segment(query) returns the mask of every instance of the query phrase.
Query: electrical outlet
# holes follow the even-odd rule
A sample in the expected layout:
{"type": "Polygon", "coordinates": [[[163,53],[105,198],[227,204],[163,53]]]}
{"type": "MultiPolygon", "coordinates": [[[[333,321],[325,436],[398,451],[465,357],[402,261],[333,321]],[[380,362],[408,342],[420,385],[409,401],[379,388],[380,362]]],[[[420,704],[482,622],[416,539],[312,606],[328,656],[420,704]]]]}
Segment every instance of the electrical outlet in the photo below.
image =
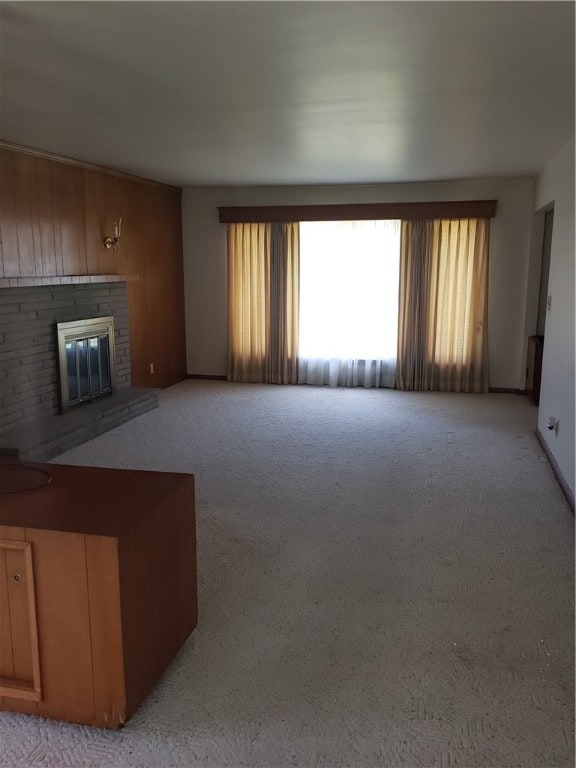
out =
{"type": "Polygon", "coordinates": [[[549,417],[547,422],[547,426],[548,430],[553,431],[554,431],[556,436],[558,436],[559,428],[559,420],[555,417],[549,417]]]}
{"type": "Polygon", "coordinates": [[[551,311],[552,307],[552,298],[549,294],[549,296],[547,296],[547,300],[546,304],[547,306],[547,310],[551,311]]]}
{"type": "Polygon", "coordinates": [[[154,363],[150,363],[149,370],[150,368],[150,374],[154,374],[154,363]]]}

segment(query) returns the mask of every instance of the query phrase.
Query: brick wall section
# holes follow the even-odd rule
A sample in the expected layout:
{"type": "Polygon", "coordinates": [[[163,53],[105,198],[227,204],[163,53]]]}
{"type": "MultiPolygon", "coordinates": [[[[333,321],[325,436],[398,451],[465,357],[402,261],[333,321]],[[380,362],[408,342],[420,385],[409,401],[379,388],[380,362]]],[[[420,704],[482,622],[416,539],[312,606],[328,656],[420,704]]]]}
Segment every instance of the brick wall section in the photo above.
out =
{"type": "Polygon", "coordinates": [[[130,385],[130,349],[126,282],[51,286],[42,286],[0,289],[0,431],[8,429],[21,421],[57,414],[60,409],[60,393],[56,323],[113,315],[115,320],[116,376],[117,388],[123,388],[130,385]]]}

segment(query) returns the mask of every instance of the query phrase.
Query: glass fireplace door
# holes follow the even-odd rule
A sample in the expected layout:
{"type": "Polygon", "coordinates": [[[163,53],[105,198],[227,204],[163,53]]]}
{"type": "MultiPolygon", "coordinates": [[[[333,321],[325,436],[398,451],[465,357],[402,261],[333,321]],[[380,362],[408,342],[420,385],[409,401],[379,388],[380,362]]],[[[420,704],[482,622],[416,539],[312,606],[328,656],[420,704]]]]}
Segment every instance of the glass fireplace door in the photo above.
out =
{"type": "Polygon", "coordinates": [[[111,391],[110,361],[109,348],[109,338],[107,334],[87,338],[67,341],[65,346],[68,381],[68,388],[69,404],[72,405],[111,391]]]}
{"type": "Polygon", "coordinates": [[[58,323],[57,328],[60,371],[61,401],[62,412],[66,412],[69,407],[115,391],[115,365],[114,320],[113,316],[58,323]]]}

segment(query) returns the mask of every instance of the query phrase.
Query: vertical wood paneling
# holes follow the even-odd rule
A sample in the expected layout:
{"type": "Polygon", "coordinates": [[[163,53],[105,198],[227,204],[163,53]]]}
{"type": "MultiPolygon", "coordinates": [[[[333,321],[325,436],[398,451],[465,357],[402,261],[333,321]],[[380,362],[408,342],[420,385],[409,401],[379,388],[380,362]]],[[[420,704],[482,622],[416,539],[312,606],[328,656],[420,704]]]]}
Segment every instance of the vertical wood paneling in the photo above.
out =
{"type": "Polygon", "coordinates": [[[145,343],[140,351],[146,355],[140,362],[140,369],[148,386],[159,386],[159,382],[163,363],[163,351],[160,339],[164,330],[167,339],[169,331],[167,324],[156,325],[152,319],[161,316],[163,302],[162,257],[162,242],[165,225],[162,207],[162,198],[153,199],[148,190],[142,190],[143,194],[141,202],[142,209],[147,212],[144,234],[149,247],[141,253],[140,265],[143,282],[143,293],[142,297],[144,314],[144,320],[146,324],[146,336],[145,343]],[[150,363],[154,363],[154,373],[150,373],[150,363]]]}
{"type": "Polygon", "coordinates": [[[171,254],[182,253],[180,195],[170,191],[160,194],[154,190],[142,189],[139,206],[142,211],[147,211],[146,221],[139,234],[143,239],[142,246],[132,254],[132,264],[139,267],[141,277],[140,284],[131,294],[131,328],[135,322],[143,325],[146,331],[141,343],[132,349],[133,374],[141,385],[165,387],[185,377],[185,359],[183,270],[182,259],[174,260],[171,254]],[[170,316],[165,315],[166,306],[170,306],[170,316]],[[150,363],[154,363],[154,373],[150,373],[150,363]]]}
{"type": "MultiPolygon", "coordinates": [[[[56,252],[53,210],[51,195],[51,182],[50,163],[40,158],[35,158],[36,204],[37,208],[40,256],[41,254],[42,275],[48,276],[57,274],[56,269],[56,252]]],[[[37,256],[37,274],[39,260],[37,256]]]]}
{"type": "Polygon", "coordinates": [[[86,251],[86,242],[84,218],[84,206],[83,191],[81,185],[81,170],[73,166],[62,164],[58,169],[60,202],[62,249],[64,275],[87,274],[86,251]]]}
{"type": "Polygon", "coordinates": [[[52,161],[47,161],[49,170],[51,207],[54,232],[55,258],[55,274],[59,276],[64,275],[63,240],[62,242],[62,208],[60,194],[60,183],[59,174],[61,165],[52,161]]]}
{"type": "Polygon", "coordinates": [[[132,383],[137,386],[148,385],[147,360],[146,350],[150,320],[147,316],[145,298],[145,288],[146,284],[143,263],[146,252],[150,246],[147,240],[146,212],[143,206],[143,187],[129,184],[126,191],[123,215],[126,219],[126,234],[120,249],[120,262],[125,274],[131,275],[134,279],[128,283],[128,300],[130,335],[132,383]]]}
{"type": "MultiPolygon", "coordinates": [[[[165,286],[166,282],[166,270],[162,267],[166,259],[166,250],[168,246],[169,230],[169,224],[166,214],[166,205],[164,196],[153,202],[148,196],[147,205],[155,208],[156,216],[150,220],[148,236],[152,246],[145,254],[144,261],[145,287],[147,309],[153,317],[159,314],[163,305],[167,298],[165,286]]],[[[166,358],[167,346],[170,342],[169,333],[163,338],[161,328],[150,326],[149,330],[150,348],[150,360],[154,362],[155,372],[152,378],[153,385],[160,386],[161,378],[166,366],[166,358]]]]}
{"type": "Polygon", "coordinates": [[[19,274],[24,277],[36,276],[36,265],[34,247],[31,201],[31,187],[33,183],[33,159],[27,155],[17,155],[14,159],[14,190],[15,200],[19,266],[19,274]]]}
{"type": "Polygon", "coordinates": [[[128,291],[133,385],[165,387],[183,379],[186,375],[184,297],[180,190],[11,150],[0,149],[2,180],[0,195],[1,270],[4,277],[124,274],[128,276],[128,291]],[[121,246],[119,252],[107,251],[103,245],[104,236],[112,235],[113,222],[123,216],[121,246]],[[155,373],[150,373],[150,363],[154,364],[155,373]]]}
{"type": "Polygon", "coordinates": [[[74,193],[73,197],[74,205],[74,216],[78,246],[78,266],[76,274],[88,274],[86,238],[84,194],[83,185],[83,169],[72,166],[74,172],[72,176],[74,193]]]}
{"type": "MultiPolygon", "coordinates": [[[[182,380],[186,375],[186,358],[179,354],[179,350],[186,350],[184,279],[183,259],[180,260],[171,271],[167,272],[167,293],[169,298],[173,303],[173,332],[170,338],[167,348],[169,352],[169,361],[167,361],[167,369],[168,379],[161,381],[161,386],[169,386],[170,382],[182,380]]],[[[170,209],[170,221],[171,227],[170,248],[176,252],[182,253],[182,220],[180,199],[177,206],[171,201],[170,209]]]]}
{"type": "Polygon", "coordinates": [[[41,238],[40,221],[41,216],[39,198],[39,185],[37,175],[37,159],[31,155],[30,159],[30,205],[32,228],[32,238],[34,251],[35,271],[35,276],[42,276],[44,272],[43,258],[41,238]]]}
{"type": "Polygon", "coordinates": [[[98,274],[98,245],[99,235],[98,230],[96,198],[95,190],[94,175],[87,169],[82,169],[83,183],[83,191],[85,222],[86,252],[86,257],[88,274],[98,274]]]}
{"type": "Polygon", "coordinates": [[[145,227],[141,224],[146,214],[143,210],[141,202],[143,191],[143,186],[126,179],[119,180],[118,202],[123,219],[122,230],[121,247],[116,257],[116,263],[120,273],[142,277],[141,262],[143,255],[149,246],[146,240],[145,227]]]}
{"type": "Polygon", "coordinates": [[[56,176],[56,186],[59,205],[63,268],[63,275],[78,274],[77,264],[79,248],[77,240],[77,231],[73,213],[75,208],[74,201],[74,185],[71,167],[61,165],[55,168],[56,176]]]}
{"type": "Polygon", "coordinates": [[[83,168],[83,180],[86,232],[86,245],[88,274],[120,274],[119,267],[119,252],[105,249],[103,241],[106,236],[113,236],[113,224],[122,214],[123,206],[122,183],[118,178],[83,168]]]}
{"type": "Polygon", "coordinates": [[[0,152],[0,232],[2,243],[2,277],[15,277],[20,275],[16,214],[13,153],[8,152],[0,152]]]}
{"type": "Polygon", "coordinates": [[[98,274],[100,271],[99,266],[99,254],[100,248],[105,251],[102,241],[104,236],[99,219],[99,211],[97,191],[98,181],[98,176],[88,170],[83,170],[84,193],[86,248],[86,253],[88,274],[98,274]]]}

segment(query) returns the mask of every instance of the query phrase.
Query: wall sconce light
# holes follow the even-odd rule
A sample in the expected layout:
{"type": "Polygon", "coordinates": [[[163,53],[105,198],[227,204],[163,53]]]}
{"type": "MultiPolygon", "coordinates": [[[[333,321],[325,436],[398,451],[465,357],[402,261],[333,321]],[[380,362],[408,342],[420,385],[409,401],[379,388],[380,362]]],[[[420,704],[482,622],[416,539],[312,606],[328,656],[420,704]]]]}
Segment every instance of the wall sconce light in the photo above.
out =
{"type": "Polygon", "coordinates": [[[112,249],[116,252],[119,250],[120,244],[122,217],[120,217],[119,220],[114,222],[114,233],[113,237],[104,237],[104,247],[108,250],[112,249]]]}

